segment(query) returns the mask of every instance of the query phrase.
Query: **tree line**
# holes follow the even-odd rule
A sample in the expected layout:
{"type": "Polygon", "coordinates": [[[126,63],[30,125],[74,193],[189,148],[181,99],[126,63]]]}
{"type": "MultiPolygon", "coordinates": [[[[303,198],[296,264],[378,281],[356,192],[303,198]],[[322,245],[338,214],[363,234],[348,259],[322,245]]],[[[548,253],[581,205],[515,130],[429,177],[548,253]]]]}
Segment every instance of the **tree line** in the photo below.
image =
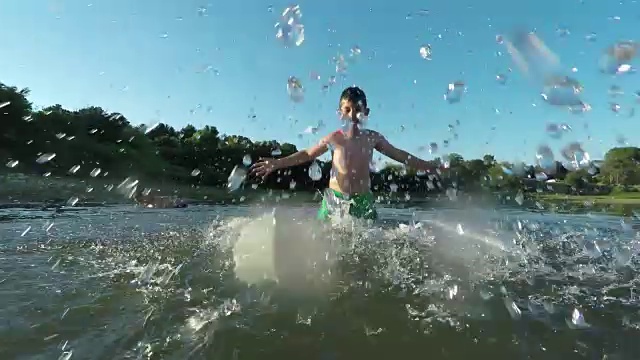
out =
{"type": "MultiPolygon", "coordinates": [[[[134,125],[121,113],[106,112],[102,107],[93,106],[71,111],[59,105],[36,109],[28,99],[29,91],[0,83],[0,159],[5,159],[7,170],[56,176],[89,177],[118,177],[135,176],[142,179],[205,186],[225,186],[230,173],[235,166],[253,162],[261,157],[278,157],[290,155],[298,150],[295,145],[275,140],[254,141],[244,136],[221,134],[215,126],[208,126],[198,129],[190,124],[179,130],[163,123],[152,126],[134,125]]],[[[547,174],[544,179],[554,178],[570,185],[573,192],[595,184],[630,186],[640,184],[640,147],[611,148],[599,166],[569,171],[561,162],[555,162],[554,169],[542,169],[538,166],[497,161],[493,155],[487,154],[481,159],[465,160],[461,155],[453,153],[431,161],[436,168],[447,162],[449,168],[441,174],[425,174],[417,173],[398,164],[388,164],[378,171],[372,171],[372,184],[374,191],[436,192],[450,187],[472,191],[482,189],[525,189],[543,173],[547,174]]],[[[253,180],[255,186],[276,189],[312,190],[324,188],[328,182],[331,163],[319,161],[323,178],[313,180],[308,173],[310,163],[279,171],[260,183],[253,180]]]]}

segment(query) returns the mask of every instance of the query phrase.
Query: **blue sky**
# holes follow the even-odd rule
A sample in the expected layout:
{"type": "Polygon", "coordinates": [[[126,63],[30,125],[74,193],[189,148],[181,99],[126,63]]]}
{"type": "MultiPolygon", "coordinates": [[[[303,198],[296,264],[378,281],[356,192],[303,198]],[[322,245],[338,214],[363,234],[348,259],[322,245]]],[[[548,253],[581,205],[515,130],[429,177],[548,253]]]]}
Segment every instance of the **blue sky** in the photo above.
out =
{"type": "Polygon", "coordinates": [[[6,31],[0,49],[0,82],[31,89],[34,104],[44,106],[58,103],[72,109],[94,104],[124,114],[133,123],[165,122],[179,128],[187,124],[216,126],[221,133],[245,135],[253,139],[277,139],[305,147],[340,125],[335,112],[340,91],[347,85],[358,84],[368,93],[371,110],[370,127],[382,132],[393,143],[427,159],[452,151],[470,158],[493,152],[499,159],[533,161],[538,144],[545,143],[556,151],[571,141],[580,141],[593,158],[600,158],[622,133],[631,145],[638,145],[638,119],[626,116],[635,101],[633,93],[639,89],[637,74],[614,77],[598,72],[599,56],[607,46],[638,34],[640,6],[636,1],[609,2],[592,0],[481,1],[461,0],[447,1],[300,1],[306,40],[300,47],[286,48],[275,39],[274,24],[288,3],[279,0],[271,3],[256,0],[211,2],[186,0],[33,0],[0,2],[0,23],[6,31]],[[517,70],[503,46],[496,43],[496,35],[509,32],[515,25],[533,29],[552,51],[558,55],[567,74],[576,66],[575,76],[584,86],[585,99],[594,109],[585,115],[573,115],[540,101],[540,87],[517,70]],[[337,74],[330,60],[339,53],[347,54],[354,45],[363,50],[357,62],[348,68],[346,80],[325,94],[320,88],[329,76],[337,74]],[[417,148],[451,137],[447,126],[459,120],[459,138],[433,156],[417,148]],[[301,79],[307,91],[303,104],[293,104],[285,91],[288,77],[293,75],[301,79]],[[459,104],[449,104],[442,98],[448,84],[459,79],[465,82],[468,90],[459,104]],[[548,122],[567,123],[574,129],[560,140],[550,138],[544,131],[548,122]],[[297,134],[322,119],[327,126],[317,135],[298,138],[297,134]],[[613,101],[607,92],[611,85],[619,85],[626,93],[613,101]],[[419,47],[431,43],[432,61],[420,58],[419,47]],[[497,73],[505,73],[513,67],[505,86],[496,81],[497,73]],[[617,116],[610,110],[609,102],[618,101],[623,109],[617,116]],[[558,36],[557,28],[568,28],[570,35],[558,36]],[[584,39],[592,31],[598,36],[594,43],[584,39]],[[316,71],[323,79],[311,81],[309,74],[316,71]],[[424,8],[429,12],[406,18],[424,8]],[[248,118],[252,108],[257,118],[253,121],[248,118]]]}

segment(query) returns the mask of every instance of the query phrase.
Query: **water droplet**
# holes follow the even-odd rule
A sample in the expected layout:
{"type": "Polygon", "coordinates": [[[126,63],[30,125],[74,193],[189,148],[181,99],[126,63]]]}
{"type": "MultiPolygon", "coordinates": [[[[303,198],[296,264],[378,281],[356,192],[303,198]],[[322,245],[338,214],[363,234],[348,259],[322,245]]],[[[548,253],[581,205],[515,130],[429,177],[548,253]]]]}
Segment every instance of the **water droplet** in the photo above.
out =
{"type": "Polygon", "coordinates": [[[431,60],[431,46],[427,44],[420,47],[419,52],[421,57],[426,60],[431,60]]]}
{"type": "Polygon", "coordinates": [[[611,85],[608,91],[609,95],[612,97],[617,97],[619,96],[624,95],[624,91],[620,86],[616,85],[611,85]]]}
{"type": "Polygon", "coordinates": [[[37,164],[44,164],[50,161],[57,156],[56,155],[55,153],[47,153],[40,155],[36,160],[37,164]]]}
{"type": "Polygon", "coordinates": [[[277,149],[272,150],[271,155],[274,156],[278,156],[282,155],[281,149],[279,148],[275,148],[277,149]]]}
{"type": "Polygon", "coordinates": [[[555,139],[560,139],[562,136],[564,132],[568,132],[571,131],[571,127],[569,125],[565,124],[561,124],[549,123],[546,127],[546,131],[549,135],[551,137],[555,139]]]}
{"type": "Polygon", "coordinates": [[[565,37],[571,34],[569,29],[562,27],[560,27],[556,29],[556,34],[560,37],[565,37]]]}
{"type": "Polygon", "coordinates": [[[548,180],[548,175],[544,173],[536,173],[535,175],[535,179],[538,181],[544,181],[548,180]]]}
{"type": "Polygon", "coordinates": [[[381,169],[380,168],[377,164],[375,160],[372,159],[369,165],[369,167],[370,171],[375,173],[379,173],[381,169]]]}
{"type": "Polygon", "coordinates": [[[245,154],[242,161],[245,166],[250,166],[252,164],[252,160],[251,155],[247,154],[245,154]]]}
{"type": "Polygon", "coordinates": [[[542,145],[538,147],[536,155],[537,164],[545,171],[550,173],[555,172],[556,166],[554,157],[553,152],[547,145],[542,145]]]}
{"type": "Polygon", "coordinates": [[[519,320],[521,317],[521,311],[514,301],[509,298],[510,297],[505,297],[504,299],[504,303],[507,310],[511,317],[515,320],[519,320]]]}
{"type": "Polygon", "coordinates": [[[633,41],[620,41],[607,48],[602,56],[600,60],[600,70],[605,73],[610,74],[615,74],[619,73],[619,69],[624,65],[628,65],[635,56],[636,56],[639,45],[633,41]]]}
{"type": "Polygon", "coordinates": [[[19,161],[17,160],[11,160],[6,163],[6,167],[11,168],[15,168],[19,163],[19,161]]]}
{"type": "Polygon", "coordinates": [[[610,103],[610,110],[615,113],[618,113],[620,111],[621,107],[618,103],[610,103]]]}
{"type": "Polygon", "coordinates": [[[360,47],[356,45],[357,46],[353,46],[350,50],[350,56],[352,61],[356,61],[354,60],[361,55],[361,51],[360,47]]]}
{"type": "Polygon", "coordinates": [[[580,98],[581,93],[584,87],[576,80],[567,76],[550,76],[546,81],[541,95],[544,101],[551,105],[555,106],[578,107],[584,107],[584,104],[580,98]]]}
{"type": "Polygon", "coordinates": [[[582,147],[580,143],[576,142],[572,142],[562,149],[562,155],[566,160],[570,161],[573,166],[577,169],[582,168],[587,168],[591,166],[590,156],[582,147]]]}
{"type": "Polygon", "coordinates": [[[313,161],[311,165],[309,166],[308,173],[309,177],[314,181],[319,181],[322,177],[322,170],[318,162],[317,161],[313,161]]]}
{"type": "MultiPolygon", "coordinates": [[[[139,180],[130,177],[126,177],[117,187],[118,191],[122,194],[128,198],[130,198],[134,195],[136,190],[139,183],[139,180]]],[[[112,189],[113,187],[114,186],[110,185],[109,184],[108,189],[112,189]]]]}
{"type": "Polygon", "coordinates": [[[336,56],[332,58],[332,62],[335,66],[335,70],[336,72],[341,74],[345,73],[348,69],[348,64],[347,60],[344,55],[340,54],[337,54],[336,56]]]}
{"type": "Polygon", "coordinates": [[[447,188],[445,192],[446,196],[448,197],[450,201],[456,201],[457,199],[457,190],[454,188],[447,188]]]}
{"type": "Polygon", "coordinates": [[[451,299],[455,298],[458,293],[459,287],[458,289],[458,285],[453,285],[447,289],[447,296],[450,300],[451,299]]]}
{"type": "Polygon", "coordinates": [[[81,167],[80,165],[75,165],[69,169],[68,173],[70,174],[74,174],[78,172],[81,167]]]}
{"type": "MultiPolygon", "coordinates": [[[[160,125],[160,123],[158,122],[152,125],[147,127],[145,131],[145,134],[148,134],[160,125]]],[[[91,131],[92,135],[94,133],[98,130],[95,129],[91,131]]]]}
{"type": "Polygon", "coordinates": [[[619,66],[617,70],[617,74],[631,73],[635,73],[635,70],[631,65],[627,64],[623,64],[619,66]]]}
{"type": "Polygon", "coordinates": [[[523,190],[519,190],[514,199],[519,205],[523,205],[524,201],[524,195],[522,191],[523,190]]]}
{"type": "Polygon", "coordinates": [[[479,294],[482,299],[486,301],[491,299],[493,296],[494,295],[485,290],[480,290],[479,294]]]}
{"type": "Polygon", "coordinates": [[[429,152],[430,154],[434,154],[438,152],[438,144],[435,142],[431,142],[429,145],[429,152]]]}
{"type": "Polygon", "coordinates": [[[283,42],[284,45],[288,47],[294,45],[299,46],[303,43],[305,39],[304,26],[301,21],[302,14],[299,5],[296,5],[285,8],[281,16],[281,20],[275,24],[276,34],[277,39],[283,42]]]}
{"type": "Polygon", "coordinates": [[[628,265],[631,260],[632,256],[633,258],[633,253],[631,249],[627,246],[623,246],[619,248],[618,248],[616,252],[615,253],[615,258],[618,265],[619,266],[624,266],[628,265]]]}
{"type": "Polygon", "coordinates": [[[566,321],[570,327],[574,329],[582,329],[590,327],[590,325],[586,322],[582,313],[576,308],[575,307],[572,313],[570,321],[566,321]]]}
{"type": "Polygon", "coordinates": [[[31,226],[29,226],[21,233],[21,237],[23,237],[30,232],[31,228],[31,226]]]}
{"type": "Polygon", "coordinates": [[[316,134],[318,132],[319,128],[315,126],[309,126],[303,130],[302,134],[316,134]]]}
{"type": "Polygon", "coordinates": [[[290,76],[287,82],[287,91],[291,100],[296,103],[304,101],[304,88],[300,80],[293,76],[290,76]]]}
{"type": "Polygon", "coordinates": [[[463,81],[458,81],[449,84],[447,91],[443,98],[451,104],[460,102],[462,96],[466,91],[466,87],[463,81]]]}
{"type": "Polygon", "coordinates": [[[247,173],[246,169],[238,166],[235,166],[228,178],[227,186],[228,190],[232,192],[240,188],[246,177],[247,173]]]}
{"type": "Polygon", "coordinates": [[[101,173],[101,169],[99,168],[95,168],[91,171],[90,176],[92,177],[96,177],[101,173]]]}
{"type": "Polygon", "coordinates": [[[193,177],[200,175],[201,171],[198,169],[193,169],[191,173],[191,176],[195,176],[193,177]]]}
{"type": "Polygon", "coordinates": [[[69,198],[66,204],[67,206],[72,207],[76,205],[79,201],[79,198],[74,196],[74,197],[69,198]]]}
{"type": "Polygon", "coordinates": [[[9,101],[4,101],[6,102],[1,102],[0,105],[0,109],[5,107],[11,104],[11,102],[9,101]]]}

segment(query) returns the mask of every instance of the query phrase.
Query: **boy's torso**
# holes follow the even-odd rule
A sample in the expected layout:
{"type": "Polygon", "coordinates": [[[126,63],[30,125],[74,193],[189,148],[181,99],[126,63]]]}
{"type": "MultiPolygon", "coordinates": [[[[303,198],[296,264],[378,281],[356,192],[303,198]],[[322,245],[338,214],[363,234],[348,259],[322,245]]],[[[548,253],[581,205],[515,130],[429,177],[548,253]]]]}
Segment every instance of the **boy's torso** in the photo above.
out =
{"type": "Polygon", "coordinates": [[[378,139],[377,133],[369,130],[363,130],[352,137],[348,137],[345,133],[341,131],[334,133],[331,143],[333,147],[332,162],[332,167],[329,187],[344,194],[362,194],[370,192],[370,165],[375,147],[378,139]]]}

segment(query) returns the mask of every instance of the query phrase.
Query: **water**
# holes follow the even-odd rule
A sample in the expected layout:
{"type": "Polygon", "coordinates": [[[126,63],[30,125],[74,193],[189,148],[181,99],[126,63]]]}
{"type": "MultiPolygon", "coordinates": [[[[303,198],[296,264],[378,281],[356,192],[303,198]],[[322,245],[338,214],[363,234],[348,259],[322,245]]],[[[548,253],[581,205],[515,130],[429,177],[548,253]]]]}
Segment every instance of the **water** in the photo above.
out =
{"type": "MultiPolygon", "coordinates": [[[[447,359],[491,358],[503,359],[640,359],[640,303],[637,295],[640,242],[633,226],[613,216],[547,214],[508,209],[489,211],[485,209],[380,209],[381,222],[372,227],[350,226],[325,232],[324,242],[333,246],[331,257],[309,287],[293,287],[267,279],[250,285],[235,277],[233,248],[238,238],[269,241],[262,228],[270,225],[271,210],[229,206],[163,210],[151,210],[126,207],[78,208],[57,214],[34,210],[0,210],[0,359],[286,359],[304,356],[310,359],[384,359],[401,356],[447,359]]],[[[303,234],[304,224],[291,225],[276,236],[289,238],[277,263],[287,265],[275,272],[301,273],[296,259],[321,254],[303,234]]],[[[288,211],[312,217],[314,209],[297,208],[288,211]]]]}

